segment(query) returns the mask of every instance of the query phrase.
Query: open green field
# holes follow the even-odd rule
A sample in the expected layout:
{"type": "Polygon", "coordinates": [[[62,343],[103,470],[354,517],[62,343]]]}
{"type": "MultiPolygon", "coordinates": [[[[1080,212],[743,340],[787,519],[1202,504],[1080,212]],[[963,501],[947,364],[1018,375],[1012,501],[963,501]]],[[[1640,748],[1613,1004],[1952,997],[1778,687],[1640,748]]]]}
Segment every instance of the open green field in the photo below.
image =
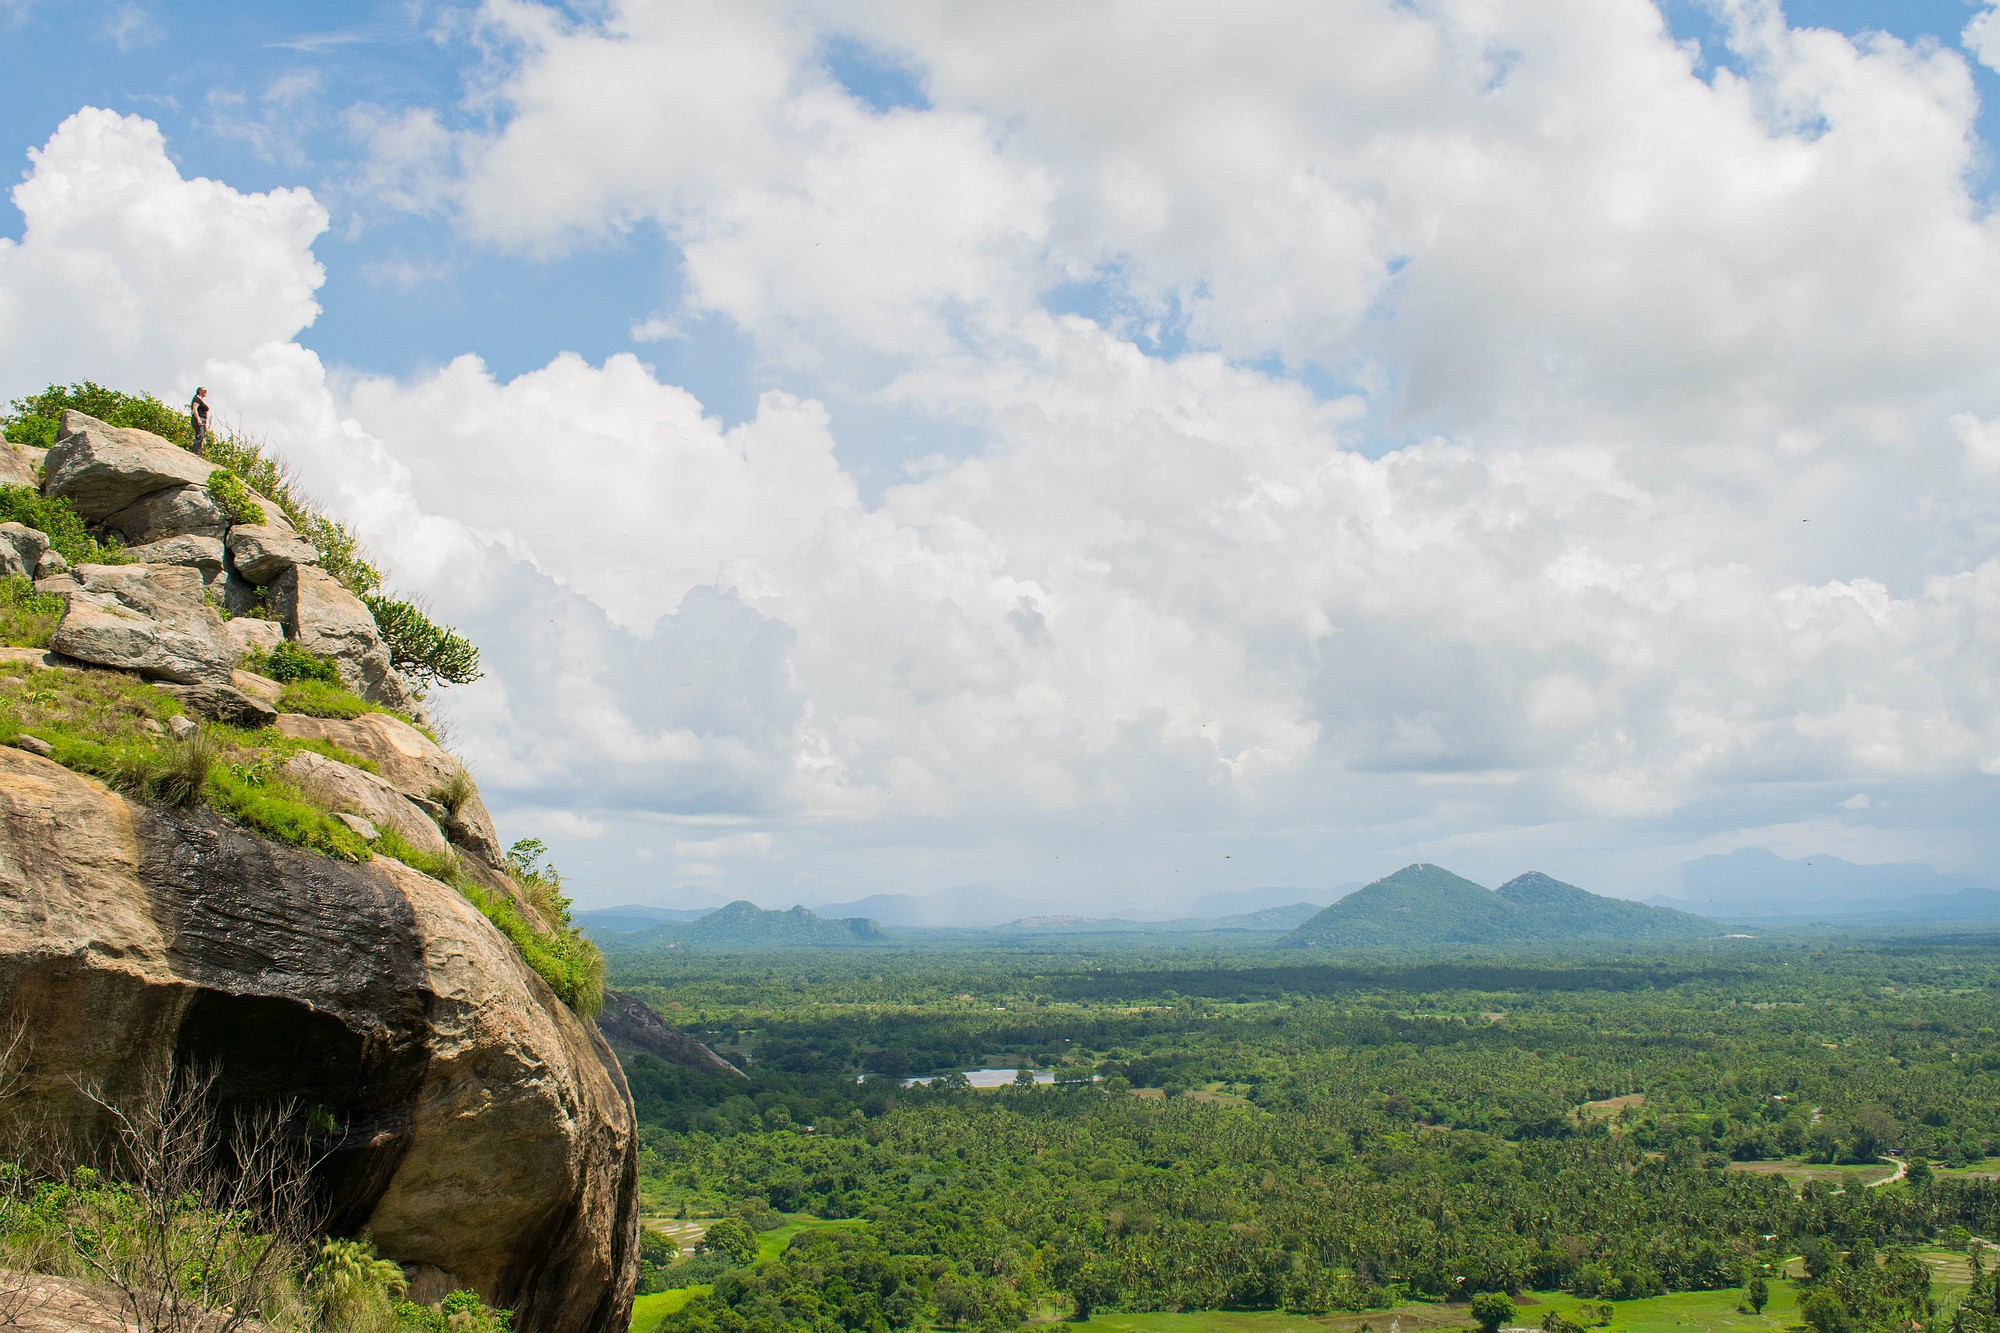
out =
{"type": "MultiPolygon", "coordinates": [[[[860,1228],[867,1224],[860,1219],[825,1220],[806,1214],[789,1214],[784,1225],[769,1231],[757,1233],[759,1262],[768,1260],[780,1255],[795,1236],[808,1231],[860,1228]]],[[[701,1284],[642,1295],[635,1300],[630,1327],[633,1333],[646,1333],[660,1319],[679,1310],[696,1296],[710,1293],[712,1285],[701,1284]]],[[[691,1224],[680,1224],[704,1229],[716,1218],[692,1219],[691,1224]]]]}
{"type": "MultiPolygon", "coordinates": [[[[1464,1306],[1410,1305],[1393,1310],[1310,1316],[1270,1312],[1229,1312],[1106,1314],[1069,1327],[1106,1333],[1329,1333],[1358,1333],[1364,1325],[1373,1333],[1418,1333],[1428,1329],[1465,1329],[1471,1324],[1464,1306]]],[[[1615,1303],[1608,1333],[1777,1333],[1797,1324],[1796,1295],[1790,1281],[1771,1282],[1770,1301],[1761,1317],[1738,1312],[1741,1290],[1685,1293],[1615,1303]]],[[[1536,1305],[1520,1304],[1513,1327],[1534,1327],[1551,1308],[1576,1323],[1595,1324],[1594,1306],[1588,1314],[1580,1300],[1565,1293],[1525,1293],[1536,1305]]]]}
{"type": "Polygon", "coordinates": [[[630,1328],[636,1333],[643,1333],[664,1316],[676,1312],[697,1295],[707,1294],[712,1288],[706,1284],[640,1296],[635,1300],[630,1328]]]}
{"type": "Polygon", "coordinates": [[[1818,1181],[1843,1187],[1867,1187],[1895,1176],[1898,1167],[1889,1163],[1877,1163],[1862,1165],[1819,1164],[1786,1159],[1775,1160],[1730,1162],[1727,1169],[1738,1172],[1781,1175],[1799,1184],[1809,1181],[1818,1181]]]}
{"type": "Polygon", "coordinates": [[[796,1235],[809,1231],[865,1228],[866,1222],[860,1219],[824,1220],[802,1214],[792,1214],[783,1226],[770,1231],[757,1233],[760,1260],[772,1258],[781,1253],[796,1235]]]}

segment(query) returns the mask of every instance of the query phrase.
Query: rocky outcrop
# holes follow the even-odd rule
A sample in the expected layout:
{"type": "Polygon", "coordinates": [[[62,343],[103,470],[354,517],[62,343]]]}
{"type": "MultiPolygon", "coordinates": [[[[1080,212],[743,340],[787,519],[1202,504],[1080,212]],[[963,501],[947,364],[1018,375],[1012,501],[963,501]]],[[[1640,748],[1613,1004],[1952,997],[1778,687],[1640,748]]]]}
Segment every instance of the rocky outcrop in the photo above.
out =
{"type": "Polygon", "coordinates": [[[50,643],[55,651],[84,662],[130,671],[152,678],[187,684],[230,685],[236,652],[220,617],[204,600],[200,572],[188,565],[81,565],[74,573],[79,586],[69,593],[69,603],[50,643]]]}
{"type": "Polygon", "coordinates": [[[74,410],[64,411],[59,423],[59,440],[44,459],[44,494],[68,500],[79,516],[98,523],[131,507],[142,498],[164,490],[189,487],[203,488],[215,466],[158,436],[142,430],[114,427],[74,410]]]}
{"type": "Polygon", "coordinates": [[[16,577],[35,578],[42,561],[49,550],[49,540],[46,534],[15,522],[0,523],[0,577],[16,577]]]}
{"type": "Polygon", "coordinates": [[[619,992],[606,990],[604,1004],[596,1019],[598,1027],[616,1050],[641,1052],[693,1070],[748,1079],[747,1074],[703,1044],[672,1028],[653,1010],[635,997],[619,992]]]}
{"type": "Polygon", "coordinates": [[[377,776],[310,751],[302,751],[286,761],[281,770],[283,776],[316,798],[316,803],[328,809],[360,816],[381,829],[392,829],[419,852],[436,857],[448,856],[450,848],[442,832],[421,807],[377,776]]]}
{"type": "Polygon", "coordinates": [[[368,607],[334,577],[318,567],[299,565],[287,569],[271,584],[271,606],[294,640],[307,650],[330,660],[351,690],[370,701],[411,713],[415,703],[401,677],[393,669],[390,656],[368,607]]]}
{"type": "Polygon", "coordinates": [[[237,525],[227,531],[227,546],[236,570],[249,583],[260,586],[270,584],[293,567],[317,563],[317,553],[311,545],[298,537],[288,528],[267,523],[259,525],[237,525]]]}
{"type": "Polygon", "coordinates": [[[140,563],[182,565],[197,569],[205,587],[212,585],[225,571],[225,557],[223,543],[214,537],[198,535],[177,535],[132,549],[127,554],[140,563]]]}
{"type": "Polygon", "coordinates": [[[622,1333],[631,1310],[636,1236],[636,1154],[630,1103],[614,1056],[596,1031],[569,1011],[485,918],[451,888],[385,858],[354,866],[261,840],[207,812],[177,812],[130,803],[97,783],[30,754],[0,748],[0,1012],[20,1016],[32,1041],[26,1088],[6,1113],[80,1137],[101,1129],[101,1109],[78,1091],[79,1082],[117,1100],[175,1059],[216,1061],[226,1103],[293,1102],[325,1111],[340,1132],[320,1176],[337,1229],[370,1232],[378,1249],[416,1274],[416,1295],[469,1285],[491,1304],[513,1308],[522,1333],[622,1333]]]}
{"type": "Polygon", "coordinates": [[[230,519],[204,485],[170,487],[147,494],[129,506],[104,518],[102,524],[129,544],[141,545],[180,535],[191,534],[218,540],[227,530],[230,519]]]}
{"type": "Polygon", "coordinates": [[[40,451],[9,443],[0,442],[0,486],[23,486],[37,489],[39,484],[35,471],[40,451]]]}
{"type": "MultiPolygon", "coordinates": [[[[281,714],[275,725],[282,734],[299,739],[326,741],[373,764],[377,775],[406,797],[436,805],[440,794],[463,771],[460,764],[415,727],[386,714],[370,713],[351,720],[319,718],[295,714],[281,714]]],[[[455,812],[438,806],[437,819],[452,842],[467,849],[490,864],[501,864],[503,853],[491,819],[476,790],[469,788],[455,812]]]]}
{"type": "Polygon", "coordinates": [[[162,687],[179,699],[190,713],[239,727],[253,730],[273,726],[280,714],[269,699],[244,691],[233,685],[204,685],[166,685],[162,687]]]}
{"type": "Polygon", "coordinates": [[[238,616],[226,622],[226,628],[236,646],[240,655],[252,651],[268,652],[285,640],[283,626],[277,622],[246,616],[238,616]]]}

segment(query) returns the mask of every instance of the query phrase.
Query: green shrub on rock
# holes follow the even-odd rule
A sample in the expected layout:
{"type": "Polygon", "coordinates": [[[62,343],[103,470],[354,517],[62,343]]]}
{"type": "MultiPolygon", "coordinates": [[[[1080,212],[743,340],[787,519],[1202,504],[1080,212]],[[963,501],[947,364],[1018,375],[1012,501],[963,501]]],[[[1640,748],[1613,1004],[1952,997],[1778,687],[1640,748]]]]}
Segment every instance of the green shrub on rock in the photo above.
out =
{"type": "Polygon", "coordinates": [[[339,686],[340,674],[330,661],[303,648],[289,640],[283,640],[268,651],[254,651],[246,656],[250,669],[285,684],[303,681],[315,681],[339,686]]]}
{"type": "Polygon", "coordinates": [[[32,488],[24,486],[0,486],[0,522],[16,522],[47,534],[53,549],[72,565],[126,563],[131,559],[115,541],[101,542],[91,536],[84,522],[66,499],[44,497],[32,488]]]}
{"type": "Polygon", "coordinates": [[[116,427],[143,429],[186,448],[191,444],[192,434],[187,412],[171,407],[149,394],[133,395],[86,381],[65,386],[51,384],[40,393],[14,401],[5,426],[5,440],[41,448],[51,447],[56,441],[60,418],[64,410],[74,409],[116,427]]]}
{"type": "Polygon", "coordinates": [[[211,497],[233,525],[257,525],[265,522],[267,515],[241,478],[229,469],[218,467],[208,478],[206,487],[211,497]]]}

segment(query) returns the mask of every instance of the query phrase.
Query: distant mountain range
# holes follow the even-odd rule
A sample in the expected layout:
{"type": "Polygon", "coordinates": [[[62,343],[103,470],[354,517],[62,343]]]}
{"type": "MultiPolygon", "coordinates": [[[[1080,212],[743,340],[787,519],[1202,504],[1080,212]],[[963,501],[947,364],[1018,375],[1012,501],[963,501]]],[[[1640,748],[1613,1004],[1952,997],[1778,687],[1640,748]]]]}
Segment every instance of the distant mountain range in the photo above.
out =
{"type": "Polygon", "coordinates": [[[1449,946],[1631,941],[1697,938],[1721,933],[1713,922],[1680,911],[1597,895],[1533,871],[1491,890],[1437,866],[1417,863],[1367,885],[1306,920],[1286,937],[1289,945],[1350,949],[1426,949],[1449,946]]]}
{"type": "Polygon", "coordinates": [[[878,922],[867,919],[827,919],[801,906],[782,911],[767,911],[744,899],[699,916],[698,920],[661,923],[634,933],[600,935],[594,938],[607,953],[676,949],[696,951],[761,950],[840,948],[881,944],[891,938],[878,922]]]}
{"type": "Polygon", "coordinates": [[[847,902],[821,904],[813,910],[826,918],[860,918],[873,920],[886,927],[904,929],[945,928],[978,928],[999,925],[1034,909],[1034,904],[1008,896],[990,884],[964,884],[924,895],[878,894],[847,902]]]}
{"type": "Polygon", "coordinates": [[[1126,934],[1193,933],[1215,931],[1234,931],[1279,934],[1292,930],[1322,910],[1317,903],[1297,903],[1252,912],[1216,917],[1188,917],[1159,921],[1146,921],[1118,918],[1096,918],[1072,915],[1049,915],[1021,918],[996,929],[1006,932],[1084,934],[1126,934]]]}
{"type": "Polygon", "coordinates": [[[697,920],[715,911],[715,907],[691,908],[666,908],[638,905],[623,905],[609,908],[582,910],[572,912],[572,922],[589,935],[633,933],[659,925],[697,920]]]}
{"type": "Polygon", "coordinates": [[[1976,876],[1948,874],[1921,863],[1858,864],[1824,854],[1792,860],[1759,847],[1700,858],[1683,864],[1683,896],[1656,896],[1648,901],[1735,921],[1819,920],[1890,923],[2000,922],[2000,891],[1978,884],[1976,876]]]}

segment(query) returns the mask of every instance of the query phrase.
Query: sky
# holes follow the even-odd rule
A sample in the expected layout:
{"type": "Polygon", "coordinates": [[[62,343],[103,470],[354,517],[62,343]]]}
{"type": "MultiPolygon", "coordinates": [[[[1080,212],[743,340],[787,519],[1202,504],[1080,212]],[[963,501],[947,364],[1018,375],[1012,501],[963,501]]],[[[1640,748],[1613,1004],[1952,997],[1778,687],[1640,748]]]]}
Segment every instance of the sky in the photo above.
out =
{"type": "Polygon", "coordinates": [[[200,382],[227,424],[263,439],[434,613],[480,643],[487,676],[433,700],[507,837],[544,837],[580,903],[825,902],[970,884],[1055,910],[1165,914],[1196,897],[1282,884],[1321,894],[1423,860],[1492,884],[1534,868],[1612,895],[1673,891],[1682,861],[1750,846],[1999,878],[2000,630],[2000,16],[1986,0],[1339,0],[923,6],[883,3],[0,0],[0,397],[85,378],[182,400],[200,382]]]}

